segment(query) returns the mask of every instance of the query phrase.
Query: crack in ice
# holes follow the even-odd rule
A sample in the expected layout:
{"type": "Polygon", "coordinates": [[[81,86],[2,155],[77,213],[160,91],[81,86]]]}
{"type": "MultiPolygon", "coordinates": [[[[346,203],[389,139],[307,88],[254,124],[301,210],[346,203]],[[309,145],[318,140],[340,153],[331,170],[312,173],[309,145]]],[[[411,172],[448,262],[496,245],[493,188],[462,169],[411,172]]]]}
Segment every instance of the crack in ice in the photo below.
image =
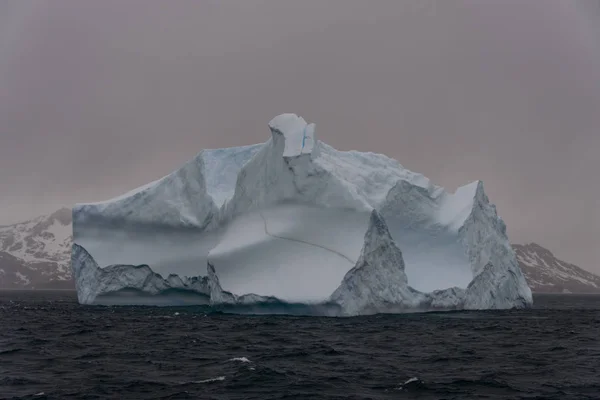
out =
{"type": "Polygon", "coordinates": [[[302,144],[301,153],[304,149],[305,145],[306,133],[306,129],[308,125],[305,125],[304,129],[303,130],[303,135],[302,144]]]}
{"type": "Polygon", "coordinates": [[[311,246],[317,247],[335,254],[349,262],[350,264],[355,265],[356,261],[351,260],[350,258],[339,252],[335,250],[328,248],[324,246],[309,242],[299,239],[285,237],[273,234],[268,231],[267,219],[261,211],[259,211],[259,214],[262,219],[264,223],[264,231],[266,235],[277,239],[286,240],[300,243],[311,246]]]}

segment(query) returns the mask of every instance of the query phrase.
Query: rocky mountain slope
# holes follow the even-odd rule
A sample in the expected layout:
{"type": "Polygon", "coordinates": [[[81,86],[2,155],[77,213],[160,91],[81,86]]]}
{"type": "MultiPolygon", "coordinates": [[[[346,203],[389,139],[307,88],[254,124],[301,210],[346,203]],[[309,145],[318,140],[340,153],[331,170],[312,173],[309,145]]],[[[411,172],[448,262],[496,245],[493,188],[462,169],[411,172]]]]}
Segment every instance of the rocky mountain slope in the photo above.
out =
{"type": "Polygon", "coordinates": [[[577,266],[558,259],[547,249],[535,243],[521,245],[513,245],[521,269],[525,275],[529,285],[533,292],[568,293],[600,293],[600,276],[595,275],[577,266]]]}
{"type": "Polygon", "coordinates": [[[0,288],[27,288],[31,289],[54,288],[73,288],[70,264],[70,258],[72,238],[72,216],[71,209],[63,208],[48,216],[43,216],[24,222],[6,226],[0,226],[0,288]]]}
{"type": "MultiPolygon", "coordinates": [[[[47,216],[43,216],[24,222],[7,226],[0,226],[0,288],[22,289],[40,289],[47,288],[74,289],[70,265],[72,235],[72,214],[70,209],[63,208],[47,216]]],[[[558,259],[548,250],[537,244],[532,243],[523,245],[514,244],[513,247],[522,270],[532,291],[560,293],[564,292],[581,293],[600,293],[600,277],[574,265],[558,259]]]]}

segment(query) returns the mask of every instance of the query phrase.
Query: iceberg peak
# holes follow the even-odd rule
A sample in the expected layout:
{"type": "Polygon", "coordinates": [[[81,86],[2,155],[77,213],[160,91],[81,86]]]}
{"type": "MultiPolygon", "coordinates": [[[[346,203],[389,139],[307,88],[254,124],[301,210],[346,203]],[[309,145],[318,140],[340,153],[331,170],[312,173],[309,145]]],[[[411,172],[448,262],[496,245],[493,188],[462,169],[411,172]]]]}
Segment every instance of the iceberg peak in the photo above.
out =
{"type": "Polygon", "coordinates": [[[305,120],[296,114],[286,113],[278,116],[272,119],[269,124],[272,133],[273,141],[277,144],[283,140],[283,157],[287,158],[296,157],[306,154],[311,154],[315,146],[315,124],[307,124],[305,120]]]}
{"type": "Polygon", "coordinates": [[[340,305],[345,315],[354,315],[375,313],[389,311],[391,304],[395,310],[415,308],[421,301],[420,296],[415,296],[416,292],[407,285],[407,278],[404,270],[405,266],[402,253],[390,235],[387,225],[377,210],[372,210],[367,231],[364,238],[364,244],[359,258],[354,267],[345,276],[341,284],[332,295],[330,300],[340,305]]]}

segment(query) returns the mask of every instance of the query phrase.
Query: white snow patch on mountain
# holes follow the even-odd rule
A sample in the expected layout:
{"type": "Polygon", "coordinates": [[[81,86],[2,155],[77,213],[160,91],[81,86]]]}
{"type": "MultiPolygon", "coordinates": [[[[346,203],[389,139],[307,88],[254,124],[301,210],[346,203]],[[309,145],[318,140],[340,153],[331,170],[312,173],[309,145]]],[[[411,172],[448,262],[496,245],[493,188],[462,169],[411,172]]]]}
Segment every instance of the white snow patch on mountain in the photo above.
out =
{"type": "Polygon", "coordinates": [[[30,279],[26,276],[24,275],[20,272],[16,272],[17,277],[21,280],[24,285],[28,285],[30,283],[30,279]]]}

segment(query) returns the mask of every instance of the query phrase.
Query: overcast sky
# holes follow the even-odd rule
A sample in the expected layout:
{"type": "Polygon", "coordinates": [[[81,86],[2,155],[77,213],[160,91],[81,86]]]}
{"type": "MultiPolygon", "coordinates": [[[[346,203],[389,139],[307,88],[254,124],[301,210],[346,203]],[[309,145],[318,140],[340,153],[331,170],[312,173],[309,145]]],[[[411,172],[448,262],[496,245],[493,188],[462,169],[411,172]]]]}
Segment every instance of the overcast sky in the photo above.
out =
{"type": "Polygon", "coordinates": [[[249,144],[268,140],[268,120],[282,112],[294,112],[317,125],[317,136],[337,148],[381,152],[451,190],[479,178],[507,224],[511,242],[538,242],[563,258],[600,273],[600,39],[600,1],[531,0],[475,1],[253,0],[228,1],[78,0],[5,0],[0,3],[0,223],[16,222],[73,203],[106,199],[168,174],[202,149],[249,144]]]}

